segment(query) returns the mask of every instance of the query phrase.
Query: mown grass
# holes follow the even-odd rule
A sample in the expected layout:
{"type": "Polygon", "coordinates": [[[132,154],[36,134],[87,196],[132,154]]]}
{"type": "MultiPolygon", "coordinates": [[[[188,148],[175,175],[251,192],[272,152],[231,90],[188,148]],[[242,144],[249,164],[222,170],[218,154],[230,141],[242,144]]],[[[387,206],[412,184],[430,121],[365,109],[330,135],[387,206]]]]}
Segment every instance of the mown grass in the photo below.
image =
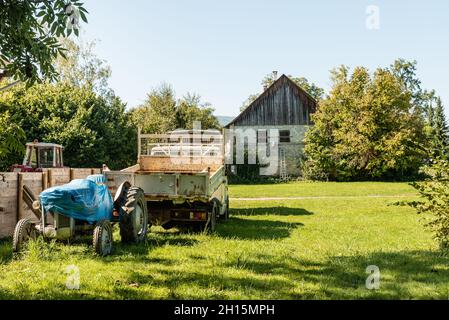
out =
{"type": "Polygon", "coordinates": [[[302,182],[291,182],[268,185],[264,184],[244,185],[229,185],[230,197],[246,198],[279,197],[317,197],[330,196],[349,197],[358,196],[403,195],[410,196],[415,194],[413,189],[408,183],[386,182],[355,182],[349,183],[329,182],[325,183],[319,182],[311,182],[306,181],[302,182]]]}
{"type": "Polygon", "coordinates": [[[392,205],[396,200],[404,200],[404,193],[414,197],[413,189],[406,184],[358,183],[329,184],[325,183],[291,183],[287,185],[231,186],[231,197],[285,196],[285,192],[294,196],[323,195],[342,196],[342,198],[326,198],[273,201],[235,200],[231,202],[231,219],[220,224],[214,235],[182,233],[153,228],[145,245],[121,245],[116,237],[114,255],[104,258],[94,256],[88,242],[65,244],[36,242],[23,256],[13,257],[9,241],[0,242],[0,298],[11,299],[320,299],[447,299],[449,294],[449,258],[439,253],[429,233],[425,231],[418,215],[411,208],[392,205]],[[79,267],[81,278],[79,290],[67,290],[65,269],[69,264],[79,267]],[[380,290],[368,290],[365,286],[368,265],[377,265],[381,273],[380,290]],[[345,198],[351,189],[359,197],[345,198]],[[389,197],[366,197],[373,194],[384,195],[389,197]],[[394,195],[403,195],[395,200],[394,195]]]}

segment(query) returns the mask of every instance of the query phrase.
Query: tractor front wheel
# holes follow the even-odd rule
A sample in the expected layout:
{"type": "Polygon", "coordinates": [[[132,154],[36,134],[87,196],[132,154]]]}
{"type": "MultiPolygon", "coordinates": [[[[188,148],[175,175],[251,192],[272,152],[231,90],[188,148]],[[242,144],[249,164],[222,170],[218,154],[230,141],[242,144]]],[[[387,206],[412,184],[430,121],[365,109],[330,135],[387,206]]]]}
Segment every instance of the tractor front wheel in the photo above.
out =
{"type": "Polygon", "coordinates": [[[27,242],[31,239],[36,239],[36,235],[37,233],[34,225],[31,221],[30,219],[20,219],[16,226],[13,237],[13,252],[20,252],[25,244],[27,242]]]}
{"type": "Polygon", "coordinates": [[[133,187],[128,190],[126,197],[126,201],[123,210],[120,223],[120,234],[123,243],[138,243],[145,240],[149,225],[147,208],[143,190],[141,188],[133,187]]]}
{"type": "Polygon", "coordinates": [[[96,253],[101,256],[106,256],[112,253],[112,248],[113,239],[112,232],[112,227],[111,223],[107,220],[100,220],[97,224],[94,230],[93,237],[93,246],[96,253]]]}

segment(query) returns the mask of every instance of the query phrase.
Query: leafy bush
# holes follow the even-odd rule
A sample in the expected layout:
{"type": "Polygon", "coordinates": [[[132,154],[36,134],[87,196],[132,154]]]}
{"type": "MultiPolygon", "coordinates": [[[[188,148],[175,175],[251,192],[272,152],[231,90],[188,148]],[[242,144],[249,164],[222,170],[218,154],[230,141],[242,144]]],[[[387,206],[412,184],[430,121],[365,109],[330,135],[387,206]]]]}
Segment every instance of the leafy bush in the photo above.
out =
{"type": "Polygon", "coordinates": [[[8,170],[11,164],[19,162],[19,161],[23,154],[25,147],[24,149],[25,134],[21,127],[14,123],[13,119],[8,111],[0,113],[0,171],[4,171],[8,170]]]}
{"type": "Polygon", "coordinates": [[[415,208],[419,214],[425,214],[424,217],[427,221],[425,225],[432,231],[434,232],[434,238],[438,241],[440,248],[445,250],[449,249],[449,161],[439,159],[434,161],[431,165],[427,166],[422,169],[428,178],[425,181],[412,183],[412,186],[418,191],[421,196],[422,200],[409,202],[407,204],[415,208]]]}
{"type": "Polygon", "coordinates": [[[313,117],[314,124],[306,134],[305,143],[305,153],[307,157],[303,170],[311,179],[344,181],[351,180],[393,179],[416,174],[427,156],[422,147],[426,145],[426,138],[423,132],[424,121],[421,110],[413,99],[413,94],[405,82],[390,69],[378,69],[372,74],[365,68],[357,66],[351,74],[347,67],[342,66],[332,72],[333,85],[328,97],[321,101],[317,110],[313,117]]]}
{"type": "MultiPolygon", "coordinates": [[[[15,127],[14,132],[18,132],[17,128],[24,131],[28,141],[38,140],[44,142],[58,143],[64,146],[64,165],[74,167],[100,167],[104,162],[112,169],[122,169],[135,163],[137,143],[137,131],[125,109],[125,104],[117,97],[108,98],[100,96],[89,86],[79,87],[66,82],[61,82],[54,84],[47,83],[35,85],[29,88],[20,85],[0,94],[0,114],[10,113],[15,127]]],[[[21,152],[17,148],[13,150],[13,156],[17,157],[21,152]]],[[[21,143],[23,149],[24,138],[21,143]]]]}

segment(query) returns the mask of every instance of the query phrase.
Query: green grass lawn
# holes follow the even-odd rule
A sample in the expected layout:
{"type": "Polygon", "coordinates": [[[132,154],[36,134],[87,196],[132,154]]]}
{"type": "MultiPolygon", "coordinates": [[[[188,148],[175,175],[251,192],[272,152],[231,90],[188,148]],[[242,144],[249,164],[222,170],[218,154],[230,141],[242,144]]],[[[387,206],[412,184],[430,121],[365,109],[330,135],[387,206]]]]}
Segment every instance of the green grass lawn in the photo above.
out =
{"type": "Polygon", "coordinates": [[[373,196],[378,196],[382,195],[393,196],[391,195],[412,196],[415,194],[414,189],[410,187],[407,183],[399,183],[393,182],[389,183],[383,182],[355,182],[349,183],[329,182],[325,183],[319,182],[291,182],[269,185],[264,184],[258,185],[229,185],[230,196],[236,198],[243,198],[282,197],[334,197],[373,196]]]}
{"type": "Polygon", "coordinates": [[[440,254],[430,234],[424,230],[420,217],[411,208],[391,205],[397,201],[415,197],[413,189],[404,183],[291,183],[287,184],[250,186],[230,186],[231,198],[319,196],[323,197],[291,200],[231,200],[231,219],[220,224],[213,235],[182,233],[153,228],[145,245],[122,246],[116,238],[114,255],[104,258],[94,256],[89,243],[79,243],[70,245],[35,243],[24,256],[12,258],[9,240],[0,243],[0,298],[13,299],[127,299],[364,299],[447,299],[449,295],[449,258],[440,254]],[[67,276],[64,272],[67,265],[77,265],[81,275],[80,290],[68,290],[65,285],[67,276]],[[365,286],[368,265],[376,265],[381,270],[380,290],[368,290],[365,286]]]}

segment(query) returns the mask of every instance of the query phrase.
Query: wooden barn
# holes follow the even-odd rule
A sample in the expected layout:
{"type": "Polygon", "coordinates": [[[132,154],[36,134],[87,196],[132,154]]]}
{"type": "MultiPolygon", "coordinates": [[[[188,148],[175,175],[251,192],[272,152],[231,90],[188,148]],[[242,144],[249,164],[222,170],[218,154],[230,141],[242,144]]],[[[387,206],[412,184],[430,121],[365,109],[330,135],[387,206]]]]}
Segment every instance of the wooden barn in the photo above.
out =
{"type": "Polygon", "coordinates": [[[317,103],[314,98],[285,75],[282,75],[242,112],[225,127],[229,129],[246,129],[251,128],[257,131],[257,140],[266,139],[267,133],[269,129],[279,129],[279,162],[277,176],[300,176],[300,160],[303,153],[305,133],[311,124],[311,115],[316,111],[317,103]]]}

